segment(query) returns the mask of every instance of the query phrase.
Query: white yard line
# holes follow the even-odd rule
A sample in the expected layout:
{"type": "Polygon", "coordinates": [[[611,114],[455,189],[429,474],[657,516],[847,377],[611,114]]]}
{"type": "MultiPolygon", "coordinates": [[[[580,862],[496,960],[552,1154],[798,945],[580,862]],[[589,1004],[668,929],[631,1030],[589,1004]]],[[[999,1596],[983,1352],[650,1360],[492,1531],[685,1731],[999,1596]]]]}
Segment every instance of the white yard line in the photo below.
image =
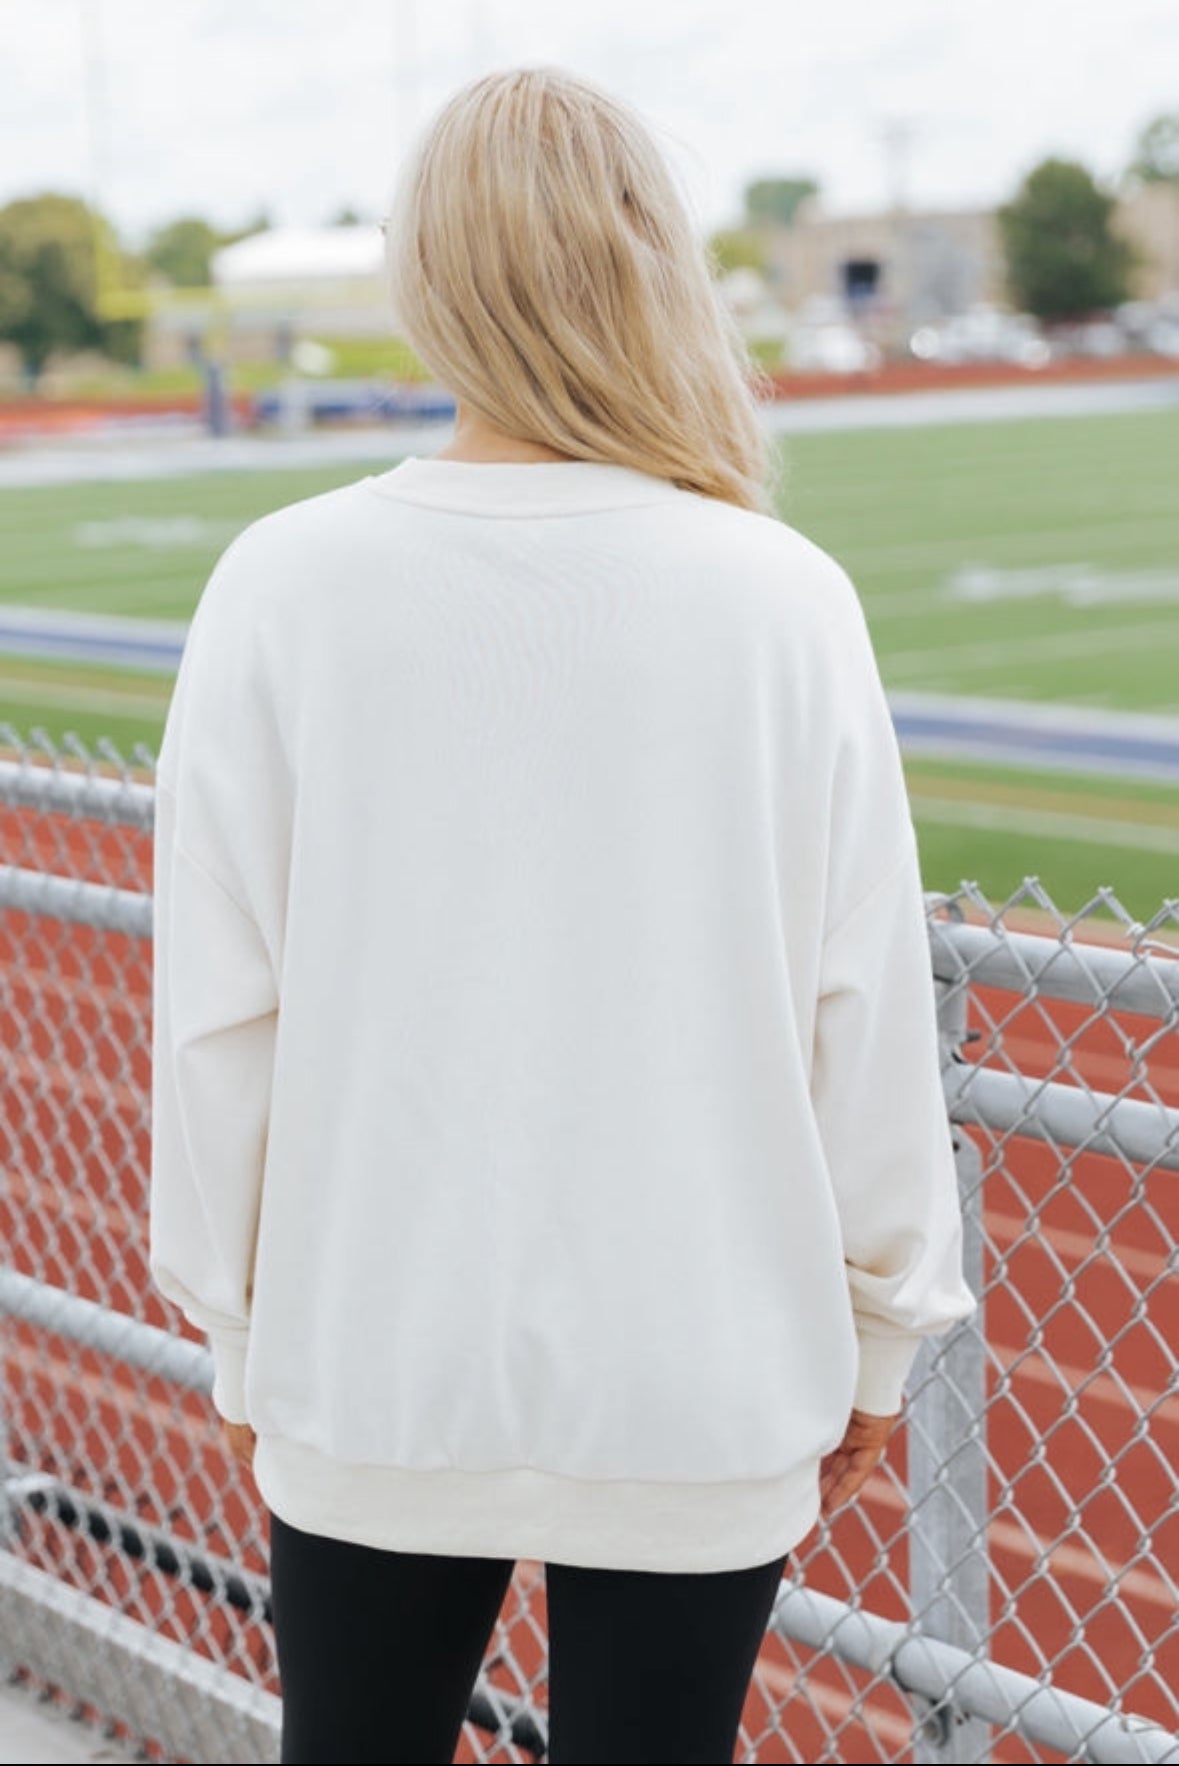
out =
{"type": "Polygon", "coordinates": [[[1132,544],[1146,539],[1151,547],[1164,551],[1176,528],[1176,514],[1127,513],[1111,515],[1102,521],[1057,528],[1022,528],[999,532],[931,536],[892,543],[857,542],[853,550],[859,571],[868,563],[874,571],[909,570],[919,567],[936,568],[975,555],[1012,553],[1015,566],[1024,567],[1036,553],[1043,554],[1043,563],[1054,564],[1070,553],[1102,546],[1116,535],[1119,554],[1132,544]]]}
{"type": "MultiPolygon", "coordinates": [[[[1097,1251],[1096,1243],[1097,1225],[1090,1233],[1053,1225],[1046,1227],[1041,1223],[1037,1229],[1070,1276],[1084,1263],[1090,1272],[1106,1266],[1112,1270],[1116,1265],[1145,1283],[1153,1282],[1167,1272],[1167,1255],[1146,1251],[1139,1247],[1111,1243],[1107,1252],[1097,1251]]],[[[1019,1216],[987,1208],[985,1216],[986,1233],[993,1246],[1009,1249],[1025,1243],[1028,1230],[1028,1221],[1019,1216]]],[[[1108,1229],[1112,1239],[1118,1228],[1115,1224],[1108,1229]]]]}

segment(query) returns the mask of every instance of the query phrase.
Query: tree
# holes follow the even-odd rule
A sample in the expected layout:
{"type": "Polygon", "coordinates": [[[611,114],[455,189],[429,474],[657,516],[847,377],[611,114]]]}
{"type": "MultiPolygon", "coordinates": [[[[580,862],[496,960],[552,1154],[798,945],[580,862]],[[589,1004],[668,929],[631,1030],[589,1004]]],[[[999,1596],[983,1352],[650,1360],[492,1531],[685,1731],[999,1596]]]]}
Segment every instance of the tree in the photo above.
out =
{"type": "Polygon", "coordinates": [[[143,286],[148,271],[144,260],[124,255],[112,225],[78,197],[51,192],[15,200],[0,210],[0,337],[18,347],[29,383],[35,385],[51,353],[95,348],[127,363],[139,360],[142,321],[132,318],[105,319],[98,307],[99,261],[123,288],[143,286]]]}
{"type": "Polygon", "coordinates": [[[763,273],[766,265],[766,253],[764,243],[756,231],[748,228],[729,228],[714,233],[709,240],[709,250],[716,269],[722,274],[741,269],[751,269],[763,273]]]}
{"type": "Polygon", "coordinates": [[[137,355],[139,331],[137,322],[106,323],[97,308],[96,256],[130,271],[133,282],[139,273],[133,260],[125,260],[112,226],[77,197],[52,192],[13,201],[0,210],[0,337],[18,347],[29,382],[35,384],[53,351],[76,351],[89,348],[113,350],[125,361],[137,355]]]}
{"type": "Polygon", "coordinates": [[[1179,185],[1179,112],[1159,114],[1143,127],[1136,140],[1134,157],[1128,169],[1130,177],[1144,183],[1171,183],[1179,185]]]}
{"type": "Polygon", "coordinates": [[[752,181],[745,187],[744,196],[745,215],[748,225],[755,226],[771,223],[786,226],[792,225],[798,209],[806,198],[818,193],[819,185],[813,178],[804,175],[768,177],[752,181]]]}
{"type": "Polygon", "coordinates": [[[144,255],[148,264],[177,288],[208,286],[211,280],[210,261],[212,255],[224,241],[224,236],[206,220],[195,216],[184,216],[157,228],[151,235],[144,255]]]}
{"type": "Polygon", "coordinates": [[[271,229],[272,221],[267,210],[259,210],[253,220],[238,228],[225,230],[217,227],[202,217],[191,215],[178,217],[157,227],[150,236],[142,262],[163,277],[175,288],[209,287],[212,282],[211,258],[222,247],[271,229]]]}
{"type": "MultiPolygon", "coordinates": [[[[141,366],[144,321],[142,316],[101,317],[101,348],[113,361],[132,366],[141,366]]],[[[112,271],[117,276],[118,292],[127,293],[146,290],[151,278],[152,267],[144,256],[120,252],[111,233],[108,241],[112,271]]]]}
{"type": "Polygon", "coordinates": [[[1136,260],[1132,247],[1115,233],[1111,224],[1116,199],[1101,188],[1083,164],[1049,157],[1029,172],[1013,200],[999,209],[998,218],[1012,296],[1019,307],[1048,322],[1078,318],[1115,306],[1127,298],[1129,277],[1136,260]]]}
{"type": "Polygon", "coordinates": [[[328,217],[326,224],[331,227],[357,225],[362,223],[362,217],[358,211],[350,205],[344,205],[328,217]]]}

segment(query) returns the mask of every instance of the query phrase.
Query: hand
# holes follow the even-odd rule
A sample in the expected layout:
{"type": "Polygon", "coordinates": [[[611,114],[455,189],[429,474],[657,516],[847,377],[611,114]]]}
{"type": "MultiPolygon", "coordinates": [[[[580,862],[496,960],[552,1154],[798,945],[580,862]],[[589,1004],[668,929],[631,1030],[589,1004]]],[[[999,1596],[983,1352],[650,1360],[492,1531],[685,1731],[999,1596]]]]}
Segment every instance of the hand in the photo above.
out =
{"type": "Polygon", "coordinates": [[[821,1517],[825,1519],[855,1496],[880,1461],[889,1435],[900,1414],[880,1417],[853,1408],[841,1444],[821,1459],[820,1466],[821,1517]]]}
{"type": "Polygon", "coordinates": [[[252,1472],[252,1468],[256,1439],[255,1431],[247,1424],[231,1423],[222,1419],[223,1438],[232,1457],[240,1463],[248,1472],[252,1472]]]}

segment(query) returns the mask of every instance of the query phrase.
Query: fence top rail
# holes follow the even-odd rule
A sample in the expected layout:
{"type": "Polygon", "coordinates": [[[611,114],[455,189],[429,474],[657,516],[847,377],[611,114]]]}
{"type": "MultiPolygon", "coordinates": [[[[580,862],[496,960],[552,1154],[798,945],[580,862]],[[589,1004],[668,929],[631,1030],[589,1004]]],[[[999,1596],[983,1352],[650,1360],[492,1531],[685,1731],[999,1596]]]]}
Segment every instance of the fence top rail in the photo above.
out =
{"type": "Polygon", "coordinates": [[[64,813],[77,817],[150,830],[154,821],[154,787],[149,783],[82,770],[68,770],[60,766],[0,758],[0,803],[12,807],[64,813]]]}
{"type": "Polygon", "coordinates": [[[0,910],[7,909],[106,931],[123,933],[134,937],[151,938],[153,927],[153,896],[142,892],[0,863],[0,910]]]}
{"type": "MultiPolygon", "coordinates": [[[[1163,954],[1162,947],[1127,949],[1075,940],[1066,932],[1059,937],[936,918],[932,912],[928,923],[935,980],[947,983],[967,981],[1027,995],[1036,993],[1051,998],[1162,1019],[1179,1014],[1179,955],[1163,954]]],[[[935,910],[942,898],[930,897],[926,904],[935,910]]]]}
{"type": "Polygon", "coordinates": [[[1131,1098],[1074,1085],[1034,1079],[968,1061],[951,1063],[942,1071],[945,1093],[951,1121],[976,1124],[999,1133],[1010,1133],[1120,1158],[1153,1170],[1179,1171],[1179,1110],[1156,1099],[1131,1098]]]}

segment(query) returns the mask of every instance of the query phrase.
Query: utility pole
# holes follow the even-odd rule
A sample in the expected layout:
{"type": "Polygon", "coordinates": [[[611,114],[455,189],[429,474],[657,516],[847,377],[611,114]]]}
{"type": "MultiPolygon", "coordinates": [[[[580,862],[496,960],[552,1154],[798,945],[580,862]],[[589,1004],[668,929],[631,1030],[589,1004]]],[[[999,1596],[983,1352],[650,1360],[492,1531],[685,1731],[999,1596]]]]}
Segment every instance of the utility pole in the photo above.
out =
{"type": "Polygon", "coordinates": [[[898,118],[885,119],[877,128],[886,169],[888,204],[892,212],[902,212],[908,209],[910,157],[916,134],[916,127],[912,119],[898,118]]]}
{"type": "Polygon", "coordinates": [[[895,326],[898,333],[892,340],[894,346],[905,347],[912,329],[915,271],[910,203],[911,156],[917,128],[911,118],[893,117],[883,121],[877,129],[885,168],[888,209],[894,243],[893,259],[889,275],[895,326]]]}
{"type": "Polygon", "coordinates": [[[393,12],[393,78],[396,96],[396,151],[398,160],[403,161],[414,146],[420,119],[418,15],[416,0],[397,0],[393,12]]]}
{"type": "Polygon", "coordinates": [[[109,310],[117,277],[112,274],[108,243],[101,221],[102,192],[106,183],[108,146],[108,114],[100,5],[101,0],[79,0],[84,87],[84,111],[89,167],[89,201],[94,263],[96,308],[105,317],[118,316],[109,310]]]}

